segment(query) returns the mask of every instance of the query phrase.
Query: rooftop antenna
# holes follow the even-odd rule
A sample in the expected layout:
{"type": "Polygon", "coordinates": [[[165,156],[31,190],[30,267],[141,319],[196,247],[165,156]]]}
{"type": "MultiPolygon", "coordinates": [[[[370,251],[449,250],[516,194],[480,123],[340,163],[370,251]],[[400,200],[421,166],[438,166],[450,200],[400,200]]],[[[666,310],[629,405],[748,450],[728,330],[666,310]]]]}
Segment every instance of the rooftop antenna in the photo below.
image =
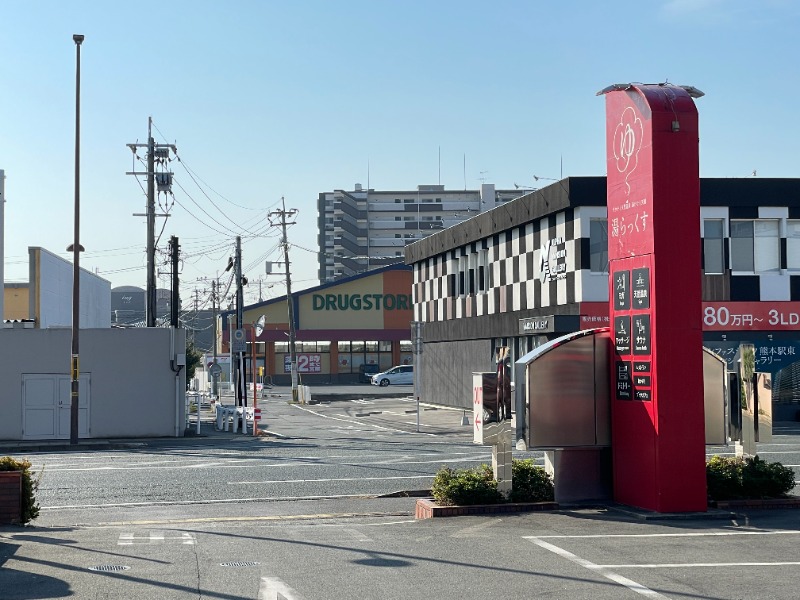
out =
{"type": "Polygon", "coordinates": [[[486,179],[486,174],[489,172],[487,171],[479,171],[480,177],[477,179],[482,182],[480,183],[485,183],[486,179]]]}
{"type": "Polygon", "coordinates": [[[463,159],[463,173],[464,187],[464,191],[468,190],[467,189],[466,178],[466,156],[464,152],[463,159]]]}
{"type": "Polygon", "coordinates": [[[441,146],[439,146],[438,149],[438,184],[441,185],[441,146]]]}

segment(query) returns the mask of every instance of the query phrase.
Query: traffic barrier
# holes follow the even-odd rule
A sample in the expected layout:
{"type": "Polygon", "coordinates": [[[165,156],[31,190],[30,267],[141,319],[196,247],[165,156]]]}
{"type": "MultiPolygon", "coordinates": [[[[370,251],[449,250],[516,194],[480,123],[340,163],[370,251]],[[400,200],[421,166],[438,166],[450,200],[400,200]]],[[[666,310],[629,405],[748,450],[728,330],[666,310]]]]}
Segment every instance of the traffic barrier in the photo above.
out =
{"type": "Polygon", "coordinates": [[[261,410],[260,408],[256,408],[254,409],[253,410],[253,420],[257,422],[261,420],[261,410]]]}

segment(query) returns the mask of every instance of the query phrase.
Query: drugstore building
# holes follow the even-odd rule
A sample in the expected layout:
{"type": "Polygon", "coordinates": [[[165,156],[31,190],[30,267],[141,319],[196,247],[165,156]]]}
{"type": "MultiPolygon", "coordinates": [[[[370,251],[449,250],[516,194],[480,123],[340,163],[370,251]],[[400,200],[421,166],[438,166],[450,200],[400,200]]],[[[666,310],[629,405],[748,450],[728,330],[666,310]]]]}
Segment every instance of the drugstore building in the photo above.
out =
{"type": "MultiPolygon", "coordinates": [[[[410,328],[413,311],[411,292],[411,267],[399,263],[293,293],[298,372],[304,385],[324,383],[355,383],[362,379],[364,365],[370,365],[369,370],[384,370],[396,365],[412,363],[410,328]]],[[[252,381],[252,373],[256,373],[256,381],[269,381],[278,385],[290,385],[289,320],[287,298],[284,296],[244,307],[243,323],[248,343],[246,370],[248,381],[252,381]],[[264,316],[263,329],[253,345],[252,341],[258,320],[264,316]]],[[[218,349],[222,352],[230,352],[229,341],[235,328],[235,311],[221,313],[218,349]]]]}

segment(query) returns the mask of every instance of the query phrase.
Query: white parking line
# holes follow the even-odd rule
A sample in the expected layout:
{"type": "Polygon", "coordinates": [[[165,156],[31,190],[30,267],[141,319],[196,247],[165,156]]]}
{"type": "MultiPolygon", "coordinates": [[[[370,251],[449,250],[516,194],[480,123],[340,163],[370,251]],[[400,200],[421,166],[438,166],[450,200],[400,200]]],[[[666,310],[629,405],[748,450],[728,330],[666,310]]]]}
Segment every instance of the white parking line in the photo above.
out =
{"type": "Polygon", "coordinates": [[[570,552],[543,540],[532,537],[525,537],[529,540],[540,547],[569,560],[594,572],[637,593],[652,598],[659,598],[666,599],[667,597],[645,586],[611,571],[605,567],[581,558],[570,552]]]}
{"type": "Polygon", "coordinates": [[[792,530],[771,530],[769,531],[728,531],[712,532],[690,533],[669,533],[647,534],[605,534],[583,535],[555,535],[523,536],[523,539],[578,539],[601,538],[653,538],[676,537],[713,537],[736,536],[781,535],[799,535],[800,531],[792,530]]]}
{"type": "Polygon", "coordinates": [[[776,562],[772,563],[766,562],[721,562],[717,563],[675,563],[653,564],[628,564],[606,565],[596,565],[601,568],[614,568],[618,569],[633,568],[657,569],[660,568],[685,568],[708,567],[732,567],[755,566],[795,566],[800,565],[800,562],[776,562]]]}
{"type": "Polygon", "coordinates": [[[342,421],[361,426],[368,426],[377,429],[399,433],[422,435],[435,436],[435,434],[410,432],[410,431],[385,427],[361,420],[345,419],[322,414],[316,411],[294,404],[289,406],[291,406],[297,409],[305,411],[315,415],[319,417],[333,420],[342,421]]]}
{"type": "Polygon", "coordinates": [[[391,480],[424,479],[434,479],[435,475],[423,475],[421,476],[403,476],[381,477],[366,477],[344,478],[301,479],[289,480],[274,480],[248,481],[226,482],[230,485],[272,484],[297,483],[328,482],[338,482],[353,481],[351,482],[378,480],[378,481],[391,480]]]}

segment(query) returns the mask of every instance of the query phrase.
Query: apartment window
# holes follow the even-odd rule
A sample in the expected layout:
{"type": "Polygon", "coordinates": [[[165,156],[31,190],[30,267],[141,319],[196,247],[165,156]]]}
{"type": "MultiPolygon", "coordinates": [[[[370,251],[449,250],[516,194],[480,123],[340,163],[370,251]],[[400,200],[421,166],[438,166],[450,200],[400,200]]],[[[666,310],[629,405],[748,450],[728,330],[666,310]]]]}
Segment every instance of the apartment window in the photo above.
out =
{"type": "Polygon", "coordinates": [[[393,200],[395,201],[393,202],[397,203],[401,203],[401,199],[397,198],[393,200]]]}
{"type": "Polygon", "coordinates": [[[394,234],[394,237],[396,238],[400,238],[403,236],[400,234],[394,234]]]}
{"type": "Polygon", "coordinates": [[[394,217],[395,221],[401,221],[402,219],[402,217],[398,216],[396,216],[394,217]]]}
{"type": "Polygon", "coordinates": [[[408,221],[413,221],[414,219],[414,217],[412,216],[407,216],[403,218],[405,219],[403,220],[408,221]]]}
{"type": "Polygon", "coordinates": [[[724,258],[724,220],[720,219],[704,219],[703,245],[704,251],[704,272],[707,274],[723,274],[725,269],[724,258]]]}
{"type": "Polygon", "coordinates": [[[592,219],[590,222],[590,270],[594,273],[608,273],[608,246],[607,221],[603,219],[592,219]]]}
{"type": "Polygon", "coordinates": [[[787,268],[791,270],[800,270],[800,220],[787,220],[787,268]]]}
{"type": "Polygon", "coordinates": [[[742,220],[730,222],[731,266],[732,271],[759,272],[779,271],[780,266],[779,220],[742,220]]]}
{"type": "Polygon", "coordinates": [[[413,198],[411,199],[404,199],[403,202],[406,203],[414,203],[414,199],[413,198]]]}
{"type": "Polygon", "coordinates": [[[436,197],[435,202],[440,203],[442,202],[442,199],[441,198],[437,198],[436,197]]]}

